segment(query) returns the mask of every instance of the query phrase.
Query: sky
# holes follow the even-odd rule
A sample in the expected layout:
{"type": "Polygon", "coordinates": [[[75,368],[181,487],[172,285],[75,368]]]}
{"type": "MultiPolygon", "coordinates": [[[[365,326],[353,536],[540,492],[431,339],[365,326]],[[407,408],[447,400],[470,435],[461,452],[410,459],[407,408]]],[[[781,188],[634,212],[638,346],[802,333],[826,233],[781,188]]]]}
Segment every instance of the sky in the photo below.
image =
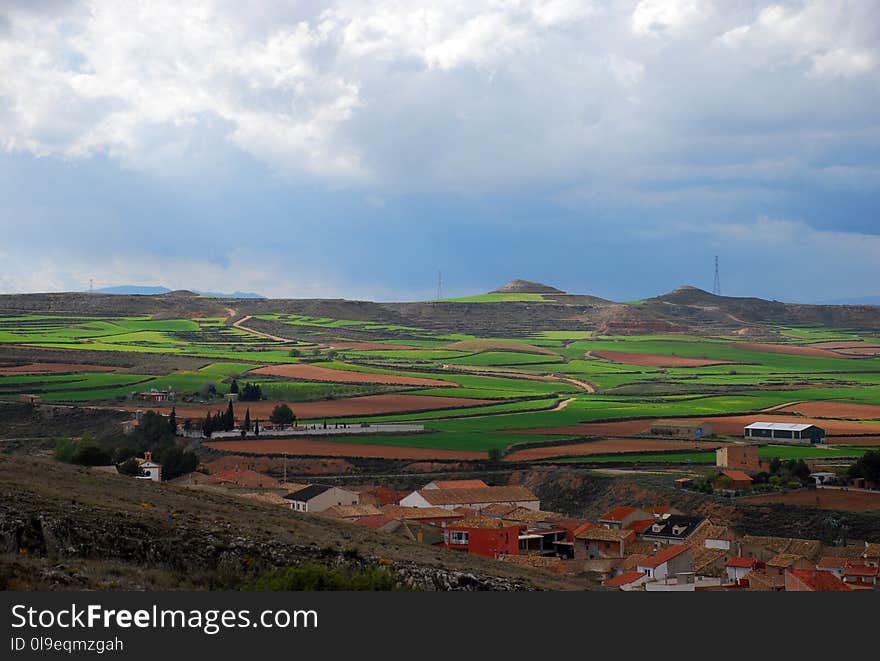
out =
{"type": "Polygon", "coordinates": [[[489,291],[516,277],[542,281],[568,291],[626,301],[651,296],[688,284],[712,290],[715,255],[719,255],[723,294],[811,302],[880,295],[880,4],[872,0],[508,0],[418,0],[262,1],[0,0],[0,292],[63,291],[133,284],[218,291],[254,291],[271,297],[341,297],[391,301],[435,298],[439,271],[446,297],[489,291]]]}

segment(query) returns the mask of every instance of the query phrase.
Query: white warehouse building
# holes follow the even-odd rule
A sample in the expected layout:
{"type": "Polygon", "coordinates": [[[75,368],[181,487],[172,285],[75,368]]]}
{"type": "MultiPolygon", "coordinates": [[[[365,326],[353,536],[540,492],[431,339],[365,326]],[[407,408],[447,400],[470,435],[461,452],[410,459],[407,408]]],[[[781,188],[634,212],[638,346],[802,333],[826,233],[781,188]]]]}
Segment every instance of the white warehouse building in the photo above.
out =
{"type": "Polygon", "coordinates": [[[824,442],[825,434],[825,429],[811,424],[803,424],[772,422],[756,422],[744,427],[744,436],[748,439],[770,441],[795,444],[818,444],[824,442]]]}

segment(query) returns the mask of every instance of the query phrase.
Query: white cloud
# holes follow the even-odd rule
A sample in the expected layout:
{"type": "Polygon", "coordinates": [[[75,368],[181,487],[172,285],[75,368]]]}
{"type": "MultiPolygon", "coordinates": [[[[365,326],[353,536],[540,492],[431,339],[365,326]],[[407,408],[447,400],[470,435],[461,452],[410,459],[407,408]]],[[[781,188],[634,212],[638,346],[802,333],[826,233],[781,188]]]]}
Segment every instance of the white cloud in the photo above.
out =
{"type": "Polygon", "coordinates": [[[675,34],[687,28],[692,24],[705,16],[708,11],[708,3],[703,0],[642,0],[636,7],[632,15],[632,29],[635,34],[642,36],[651,36],[675,34]]]}

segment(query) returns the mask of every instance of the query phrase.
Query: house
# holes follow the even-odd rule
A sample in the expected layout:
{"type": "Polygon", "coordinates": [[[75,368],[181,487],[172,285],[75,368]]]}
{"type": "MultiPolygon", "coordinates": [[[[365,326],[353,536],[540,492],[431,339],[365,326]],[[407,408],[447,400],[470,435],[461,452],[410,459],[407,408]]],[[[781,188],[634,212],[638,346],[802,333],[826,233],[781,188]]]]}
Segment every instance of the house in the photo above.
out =
{"type": "Polygon", "coordinates": [[[729,558],[725,566],[727,578],[730,582],[738,583],[752,571],[758,568],[761,563],[754,558],[733,557],[729,558]]]}
{"type": "Polygon", "coordinates": [[[175,400],[175,391],[172,389],[149,389],[151,390],[138,393],[137,398],[155,403],[171,401],[175,400]]]}
{"type": "Polygon", "coordinates": [[[135,458],[141,473],[136,478],[138,479],[156,481],[161,481],[161,465],[153,461],[151,451],[144,452],[144,458],[135,458]]]}
{"type": "Polygon", "coordinates": [[[575,537],[582,545],[575,544],[575,558],[577,559],[585,557],[590,560],[600,558],[622,558],[626,555],[627,545],[633,543],[636,538],[636,533],[631,530],[596,527],[580,531],[575,537]]]}
{"type": "Polygon", "coordinates": [[[821,541],[792,538],[745,535],[734,543],[736,554],[743,557],[754,557],[768,563],[780,554],[788,554],[814,563],[819,558],[822,546],[821,541]]]}
{"type": "Polygon", "coordinates": [[[19,398],[21,402],[31,405],[36,405],[42,401],[42,396],[35,394],[21,394],[19,398]]]}
{"type": "Polygon", "coordinates": [[[534,510],[540,510],[540,500],[526,487],[511,485],[513,486],[497,486],[470,488],[434,489],[425,489],[416,491],[401,499],[400,505],[410,507],[438,507],[451,510],[462,507],[478,510],[490,505],[499,503],[523,507],[534,510]]]}
{"type": "Polygon", "coordinates": [[[823,471],[810,473],[809,477],[814,480],[815,484],[817,487],[828,484],[833,484],[837,478],[837,474],[832,472],[824,472],[823,471]]]}
{"type": "Polygon", "coordinates": [[[446,548],[462,550],[472,554],[496,559],[508,555],[517,555],[519,551],[519,540],[520,532],[526,527],[520,524],[507,524],[501,520],[493,517],[477,516],[448,523],[444,531],[444,544],[446,548]]]}
{"type": "Polygon", "coordinates": [[[371,504],[377,507],[382,507],[386,505],[396,505],[405,494],[384,486],[371,486],[352,489],[359,493],[359,504],[371,504]]]}
{"type": "Polygon", "coordinates": [[[330,485],[310,485],[298,490],[287,494],[283,498],[288,501],[292,510],[303,512],[321,512],[335,505],[353,505],[358,503],[358,495],[354,492],[330,485]]]}
{"type": "Polygon", "coordinates": [[[736,490],[745,490],[751,488],[754,479],[740,470],[722,470],[720,475],[730,480],[729,488],[736,490]]]}
{"type": "Polygon", "coordinates": [[[642,535],[642,539],[646,541],[654,541],[669,544],[683,544],[708,520],[704,518],[680,515],[671,515],[663,519],[655,521],[642,535]]]}
{"type": "Polygon", "coordinates": [[[381,508],[383,515],[396,520],[412,521],[439,526],[444,526],[446,523],[464,518],[464,514],[438,507],[428,507],[424,508],[395,505],[386,505],[381,508]]]}
{"type": "Polygon", "coordinates": [[[848,558],[833,556],[823,556],[816,564],[816,569],[818,570],[831,572],[833,574],[838,578],[843,578],[844,572],[850,560],[848,558]]]}
{"type": "Polygon", "coordinates": [[[615,587],[624,591],[630,591],[642,584],[648,579],[647,574],[636,570],[631,570],[618,575],[605,581],[603,585],[607,587],[615,587]]]}
{"type": "Polygon", "coordinates": [[[661,436],[667,436],[679,438],[698,439],[714,435],[714,431],[710,423],[705,421],[675,420],[657,420],[652,425],[650,431],[650,435],[661,436]]]}
{"type": "Polygon", "coordinates": [[[242,469],[236,468],[216,473],[212,476],[211,483],[220,485],[231,486],[255,488],[271,488],[273,489],[281,487],[279,481],[265,474],[249,469],[242,469]]]}
{"type": "Polygon", "coordinates": [[[802,444],[823,444],[826,433],[824,429],[815,425],[772,422],[756,422],[744,427],[744,437],[753,440],[773,441],[779,443],[802,444]]]}
{"type": "Polygon", "coordinates": [[[424,486],[423,489],[463,489],[484,488],[490,486],[481,480],[477,479],[470,480],[439,480],[433,481],[424,486]]]}
{"type": "Polygon", "coordinates": [[[738,470],[758,472],[762,467],[758,452],[758,445],[728,445],[716,449],[716,466],[720,468],[736,469],[738,470]]]}
{"type": "Polygon", "coordinates": [[[650,520],[654,519],[653,515],[641,509],[627,506],[619,506],[603,514],[598,520],[599,524],[610,529],[620,529],[625,528],[635,521],[650,520]]]}
{"type": "Polygon", "coordinates": [[[683,574],[693,574],[693,556],[690,548],[684,545],[675,545],[666,548],[638,563],[636,570],[645,574],[648,580],[660,581],[683,574]]]}
{"type": "Polygon", "coordinates": [[[784,582],[785,590],[796,592],[806,591],[829,592],[849,592],[852,588],[830,572],[813,569],[791,569],[785,571],[784,582]]]}
{"type": "Polygon", "coordinates": [[[880,569],[876,566],[871,566],[861,562],[847,562],[843,571],[842,580],[853,589],[875,589],[880,583],[880,569]]]}
{"type": "Polygon", "coordinates": [[[383,516],[382,510],[371,504],[356,504],[352,505],[334,505],[322,511],[321,515],[325,517],[348,520],[357,520],[365,517],[378,516],[383,516]]]}

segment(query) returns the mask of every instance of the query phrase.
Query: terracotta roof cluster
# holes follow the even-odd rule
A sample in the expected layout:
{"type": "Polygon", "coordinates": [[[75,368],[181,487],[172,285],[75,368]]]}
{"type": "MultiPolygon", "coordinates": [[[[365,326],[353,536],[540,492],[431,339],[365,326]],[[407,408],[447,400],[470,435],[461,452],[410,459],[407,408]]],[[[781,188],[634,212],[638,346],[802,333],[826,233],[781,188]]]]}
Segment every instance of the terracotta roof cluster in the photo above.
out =
{"type": "Polygon", "coordinates": [[[437,480],[431,483],[439,489],[476,489],[489,487],[484,481],[477,479],[472,479],[468,480],[437,480]]]}
{"type": "Polygon", "coordinates": [[[248,487],[277,488],[281,485],[275,478],[249,469],[239,470],[233,469],[220,472],[212,475],[211,483],[220,484],[229,484],[248,487]]]}
{"type": "Polygon", "coordinates": [[[638,508],[627,506],[618,506],[602,515],[599,519],[600,522],[608,521],[609,522],[622,522],[627,517],[638,511],[638,508]]]}
{"type": "Polygon", "coordinates": [[[364,516],[358,518],[354,520],[354,523],[360,526],[371,529],[378,529],[395,520],[392,518],[380,513],[380,514],[364,516]]]}
{"type": "Polygon", "coordinates": [[[728,559],[726,566],[733,568],[738,568],[753,569],[757,566],[758,562],[756,558],[737,557],[733,557],[728,559]]]}
{"type": "Polygon", "coordinates": [[[634,535],[633,531],[625,529],[611,529],[599,527],[590,528],[579,533],[575,536],[578,539],[597,541],[604,541],[617,542],[628,539],[634,535]]]}
{"type": "Polygon", "coordinates": [[[551,557],[529,554],[531,555],[512,555],[502,556],[500,559],[511,564],[549,571],[558,571],[561,567],[562,562],[560,558],[556,557],[551,557]]]}
{"type": "Polygon", "coordinates": [[[496,529],[508,527],[512,527],[509,523],[497,517],[479,516],[461,518],[447,525],[448,528],[461,529],[465,528],[472,529],[496,529]]]}
{"type": "Polygon", "coordinates": [[[754,544],[763,547],[771,552],[778,553],[788,553],[800,556],[810,560],[815,560],[819,555],[823,546],[819,540],[811,540],[791,538],[764,536],[743,535],[742,541],[747,544],[754,544]]]}
{"type": "Polygon", "coordinates": [[[766,562],[766,566],[782,569],[788,569],[794,566],[797,561],[806,559],[804,557],[796,554],[786,553],[779,553],[775,556],[766,562]]]}
{"type": "Polygon", "coordinates": [[[672,545],[639,563],[639,567],[655,568],[667,562],[672,559],[690,551],[690,548],[684,545],[672,545]]]}
{"type": "Polygon", "coordinates": [[[826,571],[812,569],[793,569],[787,571],[793,576],[813,591],[830,592],[845,592],[852,591],[850,587],[830,572],[826,571]]]}
{"type": "Polygon", "coordinates": [[[334,505],[319,513],[323,516],[342,519],[355,519],[369,516],[382,515],[382,510],[371,504],[357,504],[353,505],[334,505]]]}
{"type": "Polygon", "coordinates": [[[645,577],[645,573],[638,571],[627,571],[613,578],[607,580],[602,584],[609,587],[620,587],[627,585],[645,577]]]}
{"type": "Polygon", "coordinates": [[[525,487],[513,485],[514,486],[497,486],[477,488],[431,489],[424,489],[417,492],[430,504],[438,506],[449,505],[459,505],[538,501],[537,496],[525,487]]]}
{"type": "Polygon", "coordinates": [[[850,561],[848,558],[836,556],[823,556],[816,564],[817,569],[823,569],[827,570],[834,569],[838,569],[843,570],[850,561]]]}
{"type": "Polygon", "coordinates": [[[464,518],[462,514],[437,507],[418,508],[395,505],[387,505],[381,508],[384,515],[393,519],[412,520],[437,519],[457,519],[464,518]]]}
{"type": "Polygon", "coordinates": [[[752,482],[753,478],[744,472],[739,470],[724,470],[720,473],[733,481],[738,482],[746,481],[744,482],[752,482]]]}
{"type": "Polygon", "coordinates": [[[641,534],[645,532],[653,523],[652,518],[647,520],[640,520],[632,522],[626,526],[627,529],[635,531],[637,534],[641,534]]]}
{"type": "Polygon", "coordinates": [[[722,561],[728,553],[722,549],[707,548],[703,546],[691,546],[695,573],[708,576],[720,576],[723,572],[722,561]]]}

